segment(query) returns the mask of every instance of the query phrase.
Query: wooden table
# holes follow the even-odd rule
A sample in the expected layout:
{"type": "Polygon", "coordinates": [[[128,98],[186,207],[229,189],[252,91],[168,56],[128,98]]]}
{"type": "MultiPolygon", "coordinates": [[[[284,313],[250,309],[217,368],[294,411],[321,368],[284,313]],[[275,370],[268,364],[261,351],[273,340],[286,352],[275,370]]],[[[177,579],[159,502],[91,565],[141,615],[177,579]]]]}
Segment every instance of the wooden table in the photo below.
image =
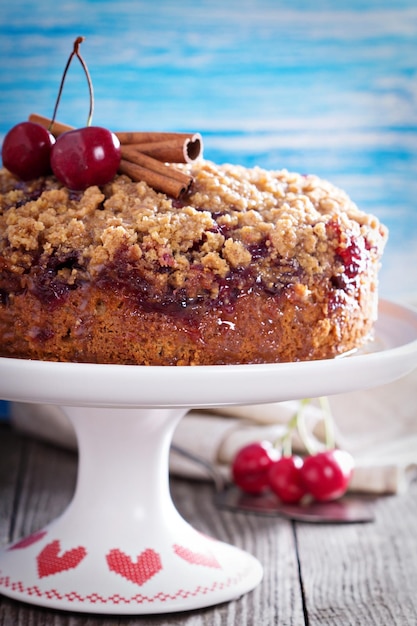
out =
{"type": "MultiPolygon", "coordinates": [[[[255,555],[264,566],[264,579],[260,586],[237,601],[198,611],[155,616],[100,616],[53,611],[20,603],[0,596],[0,626],[70,626],[153,625],[221,626],[306,625],[410,626],[417,623],[417,484],[413,484],[407,495],[379,498],[375,505],[376,521],[368,524],[316,525],[215,510],[213,502],[213,490],[210,484],[172,479],[172,495],[181,514],[199,530],[240,547],[255,555]]],[[[76,454],[17,435],[6,423],[0,426],[0,543],[5,545],[40,528],[60,513],[69,501],[74,489],[77,467],[76,454]]]]}

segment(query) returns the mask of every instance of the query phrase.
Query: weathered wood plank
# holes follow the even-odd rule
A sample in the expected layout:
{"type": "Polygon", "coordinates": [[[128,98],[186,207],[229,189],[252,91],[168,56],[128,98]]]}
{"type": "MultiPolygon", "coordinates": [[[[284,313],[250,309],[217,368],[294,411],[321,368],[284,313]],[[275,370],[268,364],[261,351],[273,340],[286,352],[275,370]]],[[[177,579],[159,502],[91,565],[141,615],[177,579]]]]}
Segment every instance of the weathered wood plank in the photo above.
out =
{"type": "MultiPolygon", "coordinates": [[[[0,598],[0,626],[16,625],[47,626],[112,626],[119,624],[159,626],[171,624],[199,626],[269,625],[279,623],[301,626],[307,623],[311,626],[349,625],[373,626],[388,623],[394,626],[405,626],[417,622],[417,576],[416,553],[417,485],[413,486],[407,496],[381,498],[376,505],[376,522],[368,525],[292,525],[284,521],[219,511],[214,508],[211,485],[179,480],[172,480],[173,497],[181,514],[200,531],[236,545],[256,555],[265,566],[265,576],[261,586],[237,601],[204,610],[173,615],[129,617],[81,615],[48,610],[0,598]],[[297,564],[298,553],[308,623],[304,618],[297,564]]],[[[77,460],[74,454],[43,444],[20,438],[6,427],[2,427],[0,442],[0,535],[2,544],[33,532],[58,515],[70,500],[75,484],[77,460]]]]}
{"type": "MultiPolygon", "coordinates": [[[[235,514],[216,510],[213,503],[211,485],[181,480],[172,480],[173,498],[181,514],[197,529],[207,534],[238,546],[252,553],[265,565],[264,581],[257,589],[238,600],[208,609],[172,615],[127,617],[112,617],[62,613],[19,603],[0,596],[0,626],[42,626],[46,624],[54,626],[114,626],[118,624],[164,626],[171,624],[182,626],[258,626],[282,623],[292,626],[304,626],[304,620],[292,523],[243,514],[235,514]]],[[[0,522],[0,533],[9,540],[16,540],[40,528],[60,513],[70,500],[75,485],[77,460],[75,454],[44,444],[27,440],[24,464],[20,481],[14,478],[8,487],[8,463],[2,470],[2,481],[0,485],[8,493],[7,501],[13,501],[15,488],[19,489],[13,532],[9,538],[10,504],[2,516],[0,522]]],[[[19,438],[6,430],[6,438],[0,439],[0,459],[6,446],[10,457],[15,459],[19,445],[19,438]]],[[[0,498],[3,502],[3,491],[0,498]]]]}
{"type": "Polygon", "coordinates": [[[14,530],[11,540],[14,541],[39,529],[56,517],[63,511],[71,498],[75,487],[77,461],[75,455],[63,449],[34,441],[28,440],[26,448],[25,471],[20,483],[21,489],[19,496],[19,505],[17,509],[14,530]]]}
{"type": "Polygon", "coordinates": [[[22,468],[21,465],[24,461],[22,439],[13,434],[8,426],[3,423],[0,427],[0,533],[0,545],[6,545],[10,540],[10,536],[13,531],[16,501],[15,500],[16,494],[19,490],[18,483],[22,468]]]}
{"type": "Polygon", "coordinates": [[[237,602],[227,604],[213,611],[211,618],[215,615],[223,616],[219,623],[208,620],[203,624],[225,624],[232,626],[236,624],[265,625],[283,623],[296,626],[305,624],[304,620],[292,525],[288,522],[278,519],[269,519],[253,515],[231,513],[216,510],[213,505],[211,486],[198,484],[190,489],[190,482],[173,480],[173,497],[180,513],[198,529],[219,539],[233,544],[255,555],[264,566],[264,578],[260,586],[237,602]]]}
{"type": "Polygon", "coordinates": [[[403,496],[380,498],[376,506],[376,520],[373,524],[341,526],[317,527],[298,524],[297,537],[301,572],[309,619],[309,626],[351,625],[378,626],[385,624],[392,626],[404,626],[417,623],[417,484],[414,484],[408,494],[403,496]]]}

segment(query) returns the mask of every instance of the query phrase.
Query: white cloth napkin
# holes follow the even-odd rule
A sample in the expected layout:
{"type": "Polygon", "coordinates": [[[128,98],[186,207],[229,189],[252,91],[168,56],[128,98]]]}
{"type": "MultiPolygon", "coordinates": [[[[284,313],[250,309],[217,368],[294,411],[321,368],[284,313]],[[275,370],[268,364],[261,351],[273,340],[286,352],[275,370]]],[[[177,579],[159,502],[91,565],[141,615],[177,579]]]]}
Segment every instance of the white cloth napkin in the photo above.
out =
{"type": "MultiPolygon", "coordinates": [[[[331,409],[334,418],[336,445],[350,451],[355,460],[355,469],[349,490],[373,494],[401,493],[406,490],[410,481],[417,476],[417,370],[407,376],[388,385],[363,391],[329,397],[331,409]]],[[[239,448],[250,442],[262,439],[276,441],[285,431],[286,425],[299,406],[298,401],[271,404],[224,408],[214,411],[191,411],[181,420],[175,432],[173,442],[216,466],[226,477],[230,477],[230,464],[239,448]]],[[[15,427],[21,431],[65,447],[76,449],[76,439],[71,425],[61,410],[54,406],[12,403],[11,420],[15,427]]],[[[209,477],[208,473],[198,465],[171,451],[170,460],[171,473],[191,478],[202,479],[209,477]]],[[[314,402],[306,407],[305,414],[307,426],[318,449],[323,447],[324,432],[320,409],[314,402]]],[[[298,452],[305,452],[298,436],[293,438],[293,449],[298,452]]]]}

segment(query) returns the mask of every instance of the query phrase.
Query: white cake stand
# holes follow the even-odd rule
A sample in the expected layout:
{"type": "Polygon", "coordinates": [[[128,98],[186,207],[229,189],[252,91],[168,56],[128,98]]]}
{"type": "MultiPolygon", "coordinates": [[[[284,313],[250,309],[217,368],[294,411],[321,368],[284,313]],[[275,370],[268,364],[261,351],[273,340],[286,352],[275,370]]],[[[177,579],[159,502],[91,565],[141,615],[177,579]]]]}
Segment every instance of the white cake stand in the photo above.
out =
{"type": "Polygon", "coordinates": [[[151,367],[58,363],[0,358],[0,397],[7,400],[58,405],[65,411],[76,431],[79,449],[79,470],[74,498],[65,512],[45,527],[0,551],[0,592],[12,598],[46,607],[89,613],[124,614],[166,613],[200,608],[235,599],[256,587],[262,579],[262,566],[250,553],[198,533],[178,513],[171,499],[168,478],[168,458],[171,439],[177,423],[190,408],[262,403],[333,394],[384,384],[404,375],[417,366],[417,312],[382,301],[372,350],[333,360],[267,365],[184,367],[151,367]]]}

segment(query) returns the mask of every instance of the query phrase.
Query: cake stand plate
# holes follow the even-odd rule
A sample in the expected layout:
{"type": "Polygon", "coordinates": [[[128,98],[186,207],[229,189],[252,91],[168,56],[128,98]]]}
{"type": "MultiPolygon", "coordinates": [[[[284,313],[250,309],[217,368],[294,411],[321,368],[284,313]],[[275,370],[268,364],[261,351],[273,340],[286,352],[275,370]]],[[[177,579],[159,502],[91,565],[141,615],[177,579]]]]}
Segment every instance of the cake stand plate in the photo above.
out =
{"type": "Polygon", "coordinates": [[[0,592],[12,598],[46,607],[87,613],[126,614],[167,613],[201,608],[235,599],[256,587],[262,579],[262,566],[253,556],[238,548],[201,534],[186,522],[177,511],[170,496],[168,463],[170,443],[178,421],[190,408],[262,403],[333,394],[385,384],[410,372],[417,366],[417,312],[388,302],[381,302],[375,340],[367,350],[338,359],[296,363],[259,365],[183,367],[153,367],[58,363],[0,358],[0,397],[7,400],[59,405],[73,424],[77,436],[79,455],[77,483],[73,500],[63,514],[43,528],[0,551],[0,592]]]}

